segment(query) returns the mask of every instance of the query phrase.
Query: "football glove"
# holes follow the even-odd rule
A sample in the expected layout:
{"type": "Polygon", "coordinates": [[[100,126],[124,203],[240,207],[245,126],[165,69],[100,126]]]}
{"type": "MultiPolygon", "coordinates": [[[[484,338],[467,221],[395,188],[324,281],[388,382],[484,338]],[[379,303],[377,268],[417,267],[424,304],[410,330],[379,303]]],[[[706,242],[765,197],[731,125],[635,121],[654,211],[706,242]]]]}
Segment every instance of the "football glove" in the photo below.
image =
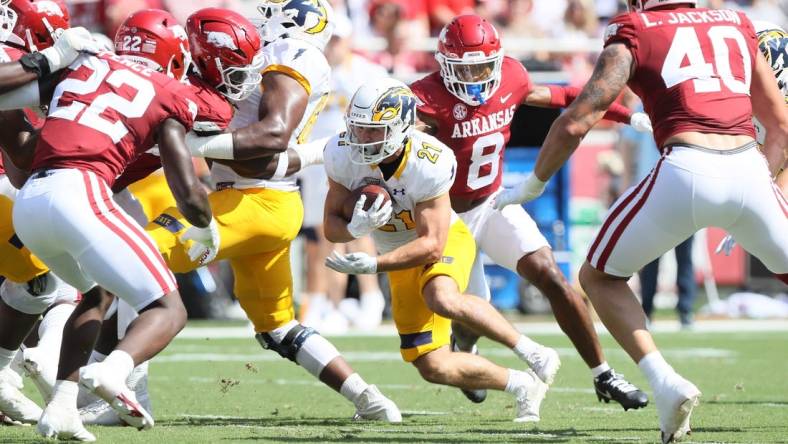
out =
{"type": "Polygon", "coordinates": [[[532,172],[525,180],[516,185],[512,188],[506,189],[496,196],[493,205],[496,210],[501,210],[506,206],[512,204],[521,204],[535,199],[541,195],[544,191],[546,183],[537,178],[532,172]]]}
{"type": "Polygon", "coordinates": [[[375,274],[377,271],[377,258],[362,252],[343,254],[333,251],[331,255],[327,257],[325,262],[326,266],[340,273],[353,274],[375,274]]]}
{"type": "Polygon", "coordinates": [[[194,241],[187,252],[191,261],[197,262],[201,265],[209,263],[216,257],[220,244],[220,236],[218,224],[215,219],[212,219],[209,225],[203,228],[192,226],[180,237],[181,242],[185,242],[189,240],[194,241]]]}
{"type": "Polygon", "coordinates": [[[356,202],[351,220],[347,227],[348,232],[355,238],[359,238],[367,235],[371,233],[376,229],[386,224],[390,218],[392,213],[392,204],[390,200],[383,204],[384,195],[380,193],[372,205],[367,211],[363,209],[367,196],[362,194],[356,202]]]}

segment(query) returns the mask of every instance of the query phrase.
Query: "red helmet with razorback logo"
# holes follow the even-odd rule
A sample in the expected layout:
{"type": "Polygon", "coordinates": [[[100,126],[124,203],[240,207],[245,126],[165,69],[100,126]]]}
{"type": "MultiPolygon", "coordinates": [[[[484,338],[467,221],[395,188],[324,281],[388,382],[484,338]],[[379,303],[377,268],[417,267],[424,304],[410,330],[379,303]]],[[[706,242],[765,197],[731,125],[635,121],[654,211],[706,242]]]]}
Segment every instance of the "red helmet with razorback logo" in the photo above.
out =
{"type": "Polygon", "coordinates": [[[121,25],[116,34],[114,42],[115,52],[120,55],[164,73],[178,80],[182,80],[186,77],[191,60],[188,38],[185,30],[169,12],[155,9],[146,9],[131,14],[121,25]]]}
{"type": "Polygon", "coordinates": [[[476,15],[462,15],[455,18],[442,29],[438,41],[438,51],[435,56],[441,68],[440,73],[446,87],[451,93],[464,102],[472,106],[477,106],[486,102],[495,92],[500,84],[503,52],[497,30],[486,20],[476,15]]]}
{"type": "Polygon", "coordinates": [[[639,11],[648,10],[657,8],[669,5],[680,4],[690,4],[694,6],[698,5],[696,0],[630,0],[627,2],[629,10],[639,11]]]}
{"type": "Polygon", "coordinates": [[[262,46],[260,37],[256,28],[251,22],[239,14],[230,10],[218,8],[206,8],[196,12],[188,18],[186,27],[194,63],[202,78],[231,100],[241,101],[247,98],[259,85],[262,78],[260,71],[263,66],[264,58],[261,52],[262,46]]]}
{"type": "Polygon", "coordinates": [[[63,1],[45,0],[11,0],[9,5],[10,9],[16,12],[17,18],[12,34],[20,40],[10,36],[8,42],[25,47],[30,52],[40,51],[52,46],[57,36],[56,30],[68,29],[70,26],[68,9],[63,1]]]}

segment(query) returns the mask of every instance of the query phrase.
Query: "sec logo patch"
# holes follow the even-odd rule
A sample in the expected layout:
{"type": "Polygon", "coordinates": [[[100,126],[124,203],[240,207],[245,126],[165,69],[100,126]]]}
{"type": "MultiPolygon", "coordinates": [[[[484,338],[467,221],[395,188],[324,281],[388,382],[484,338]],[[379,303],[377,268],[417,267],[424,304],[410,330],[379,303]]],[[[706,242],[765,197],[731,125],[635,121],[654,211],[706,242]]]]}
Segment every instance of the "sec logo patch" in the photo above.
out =
{"type": "Polygon", "coordinates": [[[458,103],[454,106],[453,111],[453,115],[456,121],[457,120],[464,120],[467,116],[467,107],[462,103],[458,103]]]}

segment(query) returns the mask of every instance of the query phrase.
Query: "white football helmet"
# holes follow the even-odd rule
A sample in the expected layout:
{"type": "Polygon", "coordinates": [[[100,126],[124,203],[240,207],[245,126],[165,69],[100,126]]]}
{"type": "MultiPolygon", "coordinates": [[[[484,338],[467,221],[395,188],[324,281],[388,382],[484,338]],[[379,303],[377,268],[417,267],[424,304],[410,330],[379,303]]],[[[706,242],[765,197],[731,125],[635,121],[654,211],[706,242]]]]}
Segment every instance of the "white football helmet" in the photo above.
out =
{"type": "Polygon", "coordinates": [[[401,148],[412,131],[415,124],[417,99],[408,86],[396,79],[385,79],[367,83],[360,87],[353,96],[349,105],[346,117],[347,129],[344,142],[351,147],[350,159],[354,164],[376,164],[395,153],[401,148]]]}
{"type": "Polygon", "coordinates": [[[697,0],[630,0],[627,2],[629,10],[639,11],[648,10],[667,5],[674,4],[692,4],[693,6],[697,6],[697,0]]]}
{"type": "Polygon", "coordinates": [[[332,35],[334,27],[333,8],[327,0],[262,0],[257,8],[263,18],[255,23],[260,27],[261,36],[265,42],[271,42],[285,35],[289,37],[297,38],[307,41],[323,51],[332,35]]]}
{"type": "Polygon", "coordinates": [[[781,27],[769,22],[754,20],[753,23],[757,36],[759,49],[766,59],[773,71],[779,87],[784,96],[787,104],[788,102],[788,69],[785,69],[788,62],[788,33],[781,27]]]}
{"type": "Polygon", "coordinates": [[[0,42],[6,42],[11,36],[16,25],[18,18],[16,11],[9,7],[11,0],[0,0],[0,42]]]}

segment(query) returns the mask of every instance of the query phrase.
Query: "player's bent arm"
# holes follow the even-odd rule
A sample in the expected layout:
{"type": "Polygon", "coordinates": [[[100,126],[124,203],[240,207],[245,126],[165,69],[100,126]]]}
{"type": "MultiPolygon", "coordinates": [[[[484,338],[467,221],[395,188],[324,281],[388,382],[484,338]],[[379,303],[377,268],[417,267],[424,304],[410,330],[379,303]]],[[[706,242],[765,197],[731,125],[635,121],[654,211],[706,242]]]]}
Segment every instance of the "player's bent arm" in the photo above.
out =
{"type": "Polygon", "coordinates": [[[308,102],[309,95],[305,88],[294,78],[279,72],[272,71],[264,74],[261,83],[264,92],[261,98],[259,106],[259,118],[258,122],[233,132],[233,155],[236,160],[252,159],[286,151],[291,137],[304,115],[308,102]]]}
{"type": "Polygon", "coordinates": [[[324,233],[327,240],[333,243],[345,243],[356,239],[350,233],[347,228],[348,223],[342,215],[343,202],[351,195],[351,191],[330,178],[328,178],[329,186],[324,207],[324,233]]]}
{"type": "Polygon", "coordinates": [[[24,110],[0,111],[0,146],[4,152],[6,170],[12,184],[18,188],[18,183],[24,184],[30,171],[37,140],[37,135],[26,118],[24,110]]]}
{"type": "MultiPolygon", "coordinates": [[[[569,86],[551,85],[536,85],[523,101],[525,105],[547,108],[563,108],[574,102],[581,92],[579,88],[569,86]]],[[[613,102],[605,114],[602,119],[629,124],[632,116],[632,111],[624,106],[613,102]]]]}
{"type": "Polygon", "coordinates": [[[615,43],[606,47],[600,55],[591,78],[585,86],[579,96],[552,125],[538,156],[534,171],[535,176],[545,183],[566,161],[578,146],[581,140],[600,119],[625,87],[630,76],[633,65],[633,58],[629,50],[624,44],[615,43]]]}
{"type": "Polygon", "coordinates": [[[179,210],[190,224],[200,228],[207,227],[213,218],[206,191],[195,174],[192,164],[191,157],[184,143],[185,129],[181,123],[173,119],[167,119],[160,125],[158,136],[159,151],[163,168],[168,185],[176,201],[179,210]]]}
{"type": "Polygon", "coordinates": [[[447,193],[433,199],[418,203],[414,210],[414,217],[418,238],[396,249],[377,257],[377,271],[382,272],[405,269],[434,263],[440,261],[447,240],[451,218],[451,207],[449,194],[447,193]]]}
{"type": "Polygon", "coordinates": [[[766,130],[765,140],[761,149],[768,161],[771,173],[775,177],[784,164],[788,148],[788,108],[785,104],[785,100],[777,86],[773,72],[761,53],[757,51],[754,71],[751,84],[751,100],[755,117],[759,120],[766,130]]]}

